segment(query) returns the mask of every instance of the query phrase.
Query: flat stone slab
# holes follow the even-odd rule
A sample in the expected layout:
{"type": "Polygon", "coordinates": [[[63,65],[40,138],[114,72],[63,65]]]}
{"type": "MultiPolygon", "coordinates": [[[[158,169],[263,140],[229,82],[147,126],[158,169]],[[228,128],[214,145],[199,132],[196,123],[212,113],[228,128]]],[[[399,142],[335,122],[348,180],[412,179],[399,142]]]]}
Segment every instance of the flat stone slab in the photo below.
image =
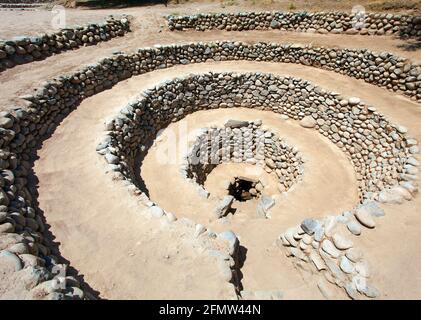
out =
{"type": "Polygon", "coordinates": [[[225,124],[224,126],[226,127],[235,128],[247,127],[249,124],[249,122],[248,121],[234,120],[228,120],[225,124]]]}
{"type": "Polygon", "coordinates": [[[220,218],[226,215],[226,214],[231,207],[232,204],[234,200],[234,197],[231,195],[226,195],[218,205],[215,209],[215,211],[214,212],[217,217],[220,218]]]}

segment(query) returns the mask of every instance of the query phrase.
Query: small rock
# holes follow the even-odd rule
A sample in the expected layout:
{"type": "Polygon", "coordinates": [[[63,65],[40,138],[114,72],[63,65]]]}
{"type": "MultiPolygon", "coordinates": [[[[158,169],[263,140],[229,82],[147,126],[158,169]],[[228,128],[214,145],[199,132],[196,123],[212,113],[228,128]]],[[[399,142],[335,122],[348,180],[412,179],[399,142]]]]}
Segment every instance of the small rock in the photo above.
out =
{"type": "Polygon", "coordinates": [[[337,217],[333,216],[329,216],[325,218],[324,227],[325,225],[325,233],[328,237],[332,236],[336,228],[337,224],[337,217]]]}
{"type": "Polygon", "coordinates": [[[13,120],[7,117],[0,117],[0,127],[7,129],[11,128],[13,125],[13,120]]]}
{"type": "Polygon", "coordinates": [[[9,233],[14,232],[15,228],[14,229],[14,225],[9,222],[4,223],[0,224],[0,234],[3,233],[9,233]]]}
{"type": "Polygon", "coordinates": [[[0,268],[7,267],[5,268],[10,268],[15,271],[17,271],[21,270],[23,266],[21,261],[17,255],[11,252],[5,250],[0,252],[0,268]]]}
{"type": "MultiPolygon", "coordinates": [[[[346,282],[346,277],[343,271],[339,268],[337,264],[337,260],[333,258],[322,250],[320,252],[320,256],[322,257],[325,262],[328,269],[336,280],[332,281],[332,283],[341,284],[342,286],[345,280],[346,282]]],[[[327,272],[323,274],[326,276],[330,273],[328,272],[327,272]]],[[[327,276],[327,280],[331,282],[327,276]]]]}
{"type": "Polygon", "coordinates": [[[110,153],[106,153],[105,155],[106,161],[110,164],[117,164],[119,162],[119,158],[116,156],[110,153]]]}
{"type": "Polygon", "coordinates": [[[332,238],[333,242],[337,249],[344,250],[351,248],[353,246],[353,242],[350,240],[345,238],[339,234],[337,233],[335,233],[332,238]]]}
{"type": "Polygon", "coordinates": [[[198,186],[197,190],[200,197],[201,196],[203,198],[207,199],[209,197],[210,193],[203,188],[204,187],[198,186]]]}
{"type": "Polygon", "coordinates": [[[350,282],[346,284],[344,288],[349,297],[354,300],[358,299],[358,293],[354,286],[355,285],[351,282],[350,282]]]}
{"type": "Polygon", "coordinates": [[[353,106],[358,104],[360,103],[360,99],[356,97],[350,97],[348,100],[349,105],[353,106]]]}
{"type": "Polygon", "coordinates": [[[349,222],[348,221],[347,226],[348,230],[354,235],[358,235],[357,236],[361,234],[361,226],[357,221],[353,220],[349,222]]]}
{"type": "Polygon", "coordinates": [[[31,254],[21,254],[20,257],[25,267],[32,266],[32,267],[39,266],[44,266],[45,262],[40,258],[31,254]]]}
{"type": "Polygon", "coordinates": [[[320,227],[316,228],[316,230],[314,232],[314,237],[315,241],[319,242],[323,239],[325,232],[324,233],[324,229],[320,224],[320,227]]]}
{"type": "Polygon", "coordinates": [[[307,261],[307,256],[300,250],[296,248],[292,247],[291,246],[290,250],[293,256],[301,260],[306,261],[307,261]]]}
{"type": "Polygon", "coordinates": [[[172,213],[171,212],[167,212],[166,215],[167,219],[169,222],[173,222],[177,220],[176,216],[172,213]]]}
{"type": "Polygon", "coordinates": [[[224,126],[226,127],[233,128],[237,128],[246,127],[250,124],[249,123],[248,121],[232,120],[228,120],[225,124],[224,126]]]}
{"type": "Polygon", "coordinates": [[[66,295],[70,296],[72,299],[83,300],[85,295],[83,291],[80,288],[76,287],[72,287],[68,290],[71,291],[67,294],[66,295]]]}
{"type": "Polygon", "coordinates": [[[308,235],[313,235],[317,229],[319,229],[321,226],[320,222],[314,219],[308,218],[303,221],[300,226],[308,235]]]}
{"type": "Polygon", "coordinates": [[[2,223],[6,220],[7,214],[7,212],[0,212],[0,223],[2,223]]]}
{"type": "Polygon", "coordinates": [[[235,233],[229,230],[230,231],[226,231],[219,234],[218,235],[217,237],[223,240],[228,242],[230,246],[230,255],[232,255],[238,247],[239,241],[235,233]]]}
{"type": "Polygon", "coordinates": [[[359,275],[356,275],[352,277],[352,282],[357,291],[358,291],[361,293],[363,293],[367,286],[367,280],[366,278],[359,275]]]}
{"type": "Polygon", "coordinates": [[[339,257],[341,253],[340,252],[334,245],[330,240],[327,239],[322,242],[322,247],[323,251],[324,251],[334,258],[338,258],[339,257]]]}
{"type": "Polygon", "coordinates": [[[406,127],[399,125],[397,126],[396,127],[397,131],[402,134],[404,134],[408,132],[408,129],[406,127]]]}
{"type": "Polygon", "coordinates": [[[314,118],[310,116],[305,116],[304,118],[299,121],[300,125],[305,128],[314,128],[316,124],[316,122],[314,118]]]}
{"type": "Polygon", "coordinates": [[[362,251],[358,249],[354,248],[351,248],[347,250],[346,254],[345,254],[348,259],[353,262],[358,262],[362,259],[363,255],[362,251]]]}
{"type": "Polygon", "coordinates": [[[313,251],[313,252],[310,253],[309,257],[310,259],[313,263],[317,269],[318,271],[327,269],[326,268],[326,266],[323,260],[317,253],[313,251]]]}
{"type": "Polygon", "coordinates": [[[302,240],[305,244],[309,245],[311,244],[313,240],[311,236],[307,234],[305,234],[302,239],[302,240]]]}
{"type": "Polygon", "coordinates": [[[341,260],[340,261],[340,266],[341,270],[345,272],[346,273],[350,274],[350,273],[354,272],[355,269],[353,264],[352,263],[346,256],[342,256],[341,260]]]}
{"type": "Polygon", "coordinates": [[[218,219],[226,215],[228,211],[229,211],[234,200],[234,197],[231,195],[226,195],[216,208],[214,212],[218,219]]]}
{"type": "Polygon", "coordinates": [[[370,211],[365,210],[364,208],[360,207],[361,208],[357,208],[356,212],[354,214],[358,221],[363,225],[368,228],[373,228],[377,225],[369,212],[370,211]]]}
{"type": "Polygon", "coordinates": [[[157,206],[153,206],[148,209],[150,214],[151,214],[151,216],[155,218],[159,218],[163,216],[164,214],[164,210],[157,206]]]}
{"type": "Polygon", "coordinates": [[[260,217],[266,218],[267,216],[268,210],[271,208],[275,205],[275,201],[272,197],[266,196],[262,196],[260,200],[257,205],[257,216],[260,217]]]}
{"type": "Polygon", "coordinates": [[[420,151],[419,147],[417,146],[411,146],[408,151],[410,152],[408,153],[414,154],[418,154],[420,151]]]}
{"type": "Polygon", "coordinates": [[[9,251],[16,254],[25,254],[29,252],[27,245],[26,245],[23,243],[18,243],[9,247],[8,250],[9,251]]]}
{"type": "Polygon", "coordinates": [[[371,298],[376,298],[380,296],[380,293],[378,289],[372,286],[368,285],[367,285],[365,289],[361,292],[364,294],[368,297],[371,298]]]}
{"type": "Polygon", "coordinates": [[[268,159],[265,159],[266,164],[269,168],[274,169],[276,168],[276,164],[275,163],[271,158],[266,158],[268,159]]]}
{"type": "Polygon", "coordinates": [[[270,27],[273,29],[279,29],[281,25],[277,20],[272,20],[270,24],[270,27]]]}
{"type": "Polygon", "coordinates": [[[289,242],[291,246],[296,247],[298,244],[296,240],[294,238],[295,230],[294,230],[291,228],[287,230],[284,235],[285,239],[289,242]]]}

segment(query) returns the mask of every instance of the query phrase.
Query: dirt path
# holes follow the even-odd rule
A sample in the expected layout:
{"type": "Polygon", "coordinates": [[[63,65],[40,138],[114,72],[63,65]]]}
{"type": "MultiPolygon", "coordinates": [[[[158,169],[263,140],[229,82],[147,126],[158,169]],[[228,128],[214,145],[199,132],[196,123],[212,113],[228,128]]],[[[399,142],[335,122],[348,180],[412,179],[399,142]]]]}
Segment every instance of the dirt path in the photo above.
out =
{"type": "MultiPolygon", "coordinates": [[[[188,244],[179,250],[181,257],[172,265],[163,263],[159,255],[168,246],[176,245],[172,234],[155,230],[156,222],[145,222],[138,214],[136,205],[126,201],[127,193],[123,186],[110,181],[110,177],[104,174],[105,167],[102,159],[95,152],[95,146],[102,136],[104,120],[116,114],[128,101],[142,90],[165,80],[193,72],[198,73],[209,71],[255,71],[294,76],[309,80],[327,89],[342,93],[346,96],[357,96],[389,117],[391,121],[408,127],[410,135],[421,141],[419,125],[421,106],[408,99],[364,82],[331,72],[298,65],[236,61],[179,66],[131,78],[116,85],[113,89],[98,94],[83,101],[81,105],[64,120],[51,138],[47,140],[39,153],[40,158],[35,165],[35,172],[39,180],[39,202],[53,233],[61,244],[61,251],[74,267],[82,272],[90,285],[111,298],[142,298],[179,296],[185,287],[185,275],[179,270],[187,270],[196,279],[186,283],[196,284],[200,274],[209,276],[206,287],[213,277],[211,269],[199,256],[195,259],[183,259],[191,254],[188,244]],[[160,286],[160,272],[168,276],[168,292],[153,294],[160,286]],[[136,242],[141,242],[134,256],[130,256],[136,242]]],[[[414,269],[421,264],[421,253],[418,249],[418,234],[421,218],[418,213],[421,204],[421,200],[419,196],[413,201],[397,207],[390,206],[386,207],[387,215],[375,230],[364,232],[364,237],[356,241],[367,253],[367,257],[374,267],[373,281],[387,298],[417,298],[421,290],[421,283],[414,280],[411,273],[403,274],[403,270],[414,269]]],[[[286,298],[310,298],[321,297],[316,288],[299,277],[290,262],[269,246],[272,236],[283,232],[268,224],[264,230],[273,228],[264,244],[269,249],[264,261],[252,258],[251,252],[259,250],[244,234],[244,241],[249,241],[250,257],[250,266],[244,265],[244,283],[254,289],[274,289],[274,283],[278,282],[286,298]],[[253,271],[259,268],[268,268],[259,275],[253,275],[253,271]]],[[[344,197],[342,191],[331,193],[332,208],[318,206],[318,201],[310,208],[308,195],[302,194],[296,203],[285,201],[286,208],[300,208],[304,210],[283,216],[287,220],[296,222],[301,217],[312,215],[320,209],[337,213],[347,205],[355,202],[351,194],[344,197]]],[[[187,293],[199,297],[219,295],[221,288],[200,287],[187,293]]],[[[348,166],[337,157],[338,174],[349,178],[350,186],[345,184],[340,187],[343,192],[352,189],[352,178],[346,174],[348,166]]],[[[294,124],[278,127],[276,118],[272,124],[284,133],[295,132],[294,124]]],[[[306,141],[297,137],[295,142],[305,149],[306,141]]],[[[338,187],[334,181],[326,182],[326,187],[338,187]]],[[[244,223],[245,234],[252,225],[244,223]]],[[[309,148],[308,157],[317,157],[311,152],[309,148]]],[[[320,145],[330,146],[320,139],[320,145]]],[[[336,151],[332,146],[332,159],[336,151]]]]}

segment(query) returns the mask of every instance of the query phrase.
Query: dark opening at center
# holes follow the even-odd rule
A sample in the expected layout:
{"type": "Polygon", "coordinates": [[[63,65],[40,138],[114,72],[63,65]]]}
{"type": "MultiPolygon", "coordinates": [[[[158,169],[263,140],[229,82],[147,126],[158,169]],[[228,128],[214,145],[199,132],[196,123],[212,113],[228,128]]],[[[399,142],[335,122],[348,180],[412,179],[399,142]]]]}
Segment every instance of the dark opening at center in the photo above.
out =
{"type": "Polygon", "coordinates": [[[229,186],[228,191],[229,195],[232,195],[236,200],[241,201],[245,201],[253,199],[251,198],[255,198],[259,197],[260,193],[255,189],[257,182],[240,178],[235,178],[234,182],[231,182],[229,186]]]}

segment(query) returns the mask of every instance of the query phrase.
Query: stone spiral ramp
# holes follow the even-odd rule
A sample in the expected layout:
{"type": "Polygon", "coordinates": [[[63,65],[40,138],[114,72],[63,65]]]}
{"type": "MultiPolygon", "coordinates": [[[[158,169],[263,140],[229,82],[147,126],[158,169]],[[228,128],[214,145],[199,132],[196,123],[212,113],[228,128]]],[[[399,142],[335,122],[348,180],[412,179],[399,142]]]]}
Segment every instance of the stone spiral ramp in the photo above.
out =
{"type": "MultiPolygon", "coordinates": [[[[180,244],[173,240],[178,236],[156,221],[144,221],[138,214],[138,206],[128,197],[125,186],[117,182],[112,182],[105,172],[105,165],[94,151],[104,129],[103,122],[113,116],[131,99],[135,97],[144,89],[150,88],[162,81],[191,73],[202,73],[207,71],[268,72],[281,75],[289,75],[308,80],[328,90],[339,92],[346,96],[357,96],[389,117],[391,121],[409,127],[411,136],[420,141],[421,133],[417,126],[421,111],[419,104],[381,88],[328,71],[297,65],[237,61],[179,66],[137,76],[119,83],[112,89],[88,98],[61,123],[51,138],[45,141],[35,164],[34,171],[39,180],[39,205],[43,210],[52,232],[60,243],[61,253],[84,275],[87,282],[107,298],[171,298],[174,294],[178,298],[228,298],[231,293],[218,279],[210,263],[189,249],[188,239],[180,244]],[[191,282],[189,288],[175,292],[169,288],[179,288],[189,284],[182,270],[189,270],[191,282]],[[163,290],[161,283],[156,281],[156,274],[165,274],[165,280],[168,284],[168,291],[163,290]],[[172,261],[171,254],[177,251],[181,253],[172,261]]],[[[363,247],[375,268],[374,281],[385,298],[415,298],[420,291],[421,283],[412,280],[411,272],[402,273],[402,268],[413,268],[416,275],[416,267],[421,261],[421,256],[417,247],[417,229],[420,225],[421,219],[417,213],[421,201],[419,197],[398,207],[384,206],[387,214],[375,230],[357,240],[359,246],[363,247]]],[[[275,263],[260,264],[274,267],[263,270],[263,274],[273,273],[274,277],[260,277],[247,268],[247,259],[244,268],[244,285],[269,281],[278,281],[285,298],[321,298],[320,293],[298,274],[286,257],[250,251],[249,261],[272,261],[275,263]]],[[[304,210],[301,216],[287,211],[288,218],[296,224],[309,215],[304,210]]],[[[333,193],[332,206],[338,200],[345,205],[355,203],[354,197],[336,199],[333,193]]],[[[341,182],[332,180],[329,187],[333,188],[341,182]]],[[[316,212],[326,212],[334,208],[325,208],[316,212]]],[[[345,164],[339,173],[348,171],[345,164]]]]}

